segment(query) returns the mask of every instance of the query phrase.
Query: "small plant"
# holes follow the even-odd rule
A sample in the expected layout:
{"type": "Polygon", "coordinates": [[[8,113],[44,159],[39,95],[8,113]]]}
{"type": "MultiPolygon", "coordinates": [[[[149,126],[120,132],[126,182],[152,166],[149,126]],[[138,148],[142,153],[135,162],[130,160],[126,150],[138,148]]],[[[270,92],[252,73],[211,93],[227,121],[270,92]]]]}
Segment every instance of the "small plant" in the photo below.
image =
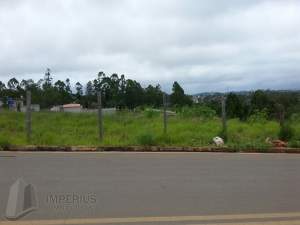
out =
{"type": "Polygon", "coordinates": [[[280,130],[278,135],[279,139],[284,140],[282,141],[287,141],[291,140],[294,135],[294,131],[289,124],[286,123],[284,124],[280,127],[280,130]]]}
{"type": "Polygon", "coordinates": [[[138,136],[137,135],[137,140],[138,144],[145,146],[151,146],[156,145],[156,141],[154,137],[151,133],[144,133],[142,134],[138,136]]]}

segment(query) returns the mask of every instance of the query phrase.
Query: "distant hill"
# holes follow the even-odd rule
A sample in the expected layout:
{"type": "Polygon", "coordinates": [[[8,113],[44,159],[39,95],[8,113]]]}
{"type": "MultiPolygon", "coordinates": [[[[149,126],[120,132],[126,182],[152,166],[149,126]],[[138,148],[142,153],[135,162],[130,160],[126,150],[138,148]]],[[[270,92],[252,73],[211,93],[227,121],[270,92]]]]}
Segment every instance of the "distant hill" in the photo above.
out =
{"type": "MultiPolygon", "coordinates": [[[[216,96],[230,93],[234,93],[238,95],[248,95],[256,91],[254,90],[250,90],[252,91],[237,91],[221,92],[205,92],[194,94],[191,96],[203,97],[212,96],[216,96]]],[[[266,92],[277,93],[288,93],[290,92],[295,93],[300,93],[300,90],[262,90],[266,92]]]]}

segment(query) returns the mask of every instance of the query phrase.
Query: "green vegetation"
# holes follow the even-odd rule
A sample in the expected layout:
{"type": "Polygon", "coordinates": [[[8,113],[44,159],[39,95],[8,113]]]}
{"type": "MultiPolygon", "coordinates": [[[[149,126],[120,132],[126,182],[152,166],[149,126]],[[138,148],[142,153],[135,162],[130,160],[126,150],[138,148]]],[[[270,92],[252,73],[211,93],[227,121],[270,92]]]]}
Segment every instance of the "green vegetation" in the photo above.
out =
{"type": "Polygon", "coordinates": [[[0,150],[4,150],[8,149],[11,144],[10,143],[9,137],[5,136],[7,137],[3,136],[0,136],[0,150]]]}
{"type": "Polygon", "coordinates": [[[280,139],[286,141],[291,140],[294,136],[294,131],[292,127],[287,123],[284,124],[280,127],[279,136],[280,139]]]}
{"type": "Polygon", "coordinates": [[[215,110],[212,109],[206,106],[199,106],[189,107],[185,106],[187,107],[182,107],[177,110],[179,112],[181,116],[186,117],[196,117],[204,119],[212,119],[217,116],[215,110]]]}
{"type": "Polygon", "coordinates": [[[103,72],[99,72],[95,79],[88,81],[85,86],[77,82],[73,88],[69,79],[54,81],[50,69],[47,69],[43,78],[37,82],[31,79],[18,81],[15,77],[11,79],[5,84],[0,81],[0,100],[3,105],[3,110],[0,114],[0,149],[5,149],[12,145],[32,144],[37,145],[57,145],[62,146],[77,145],[100,146],[158,145],[165,146],[210,146],[213,137],[220,136],[224,138],[227,145],[237,150],[242,149],[266,149],[270,147],[264,142],[267,137],[272,139],[279,138],[285,141],[289,141],[289,147],[300,147],[300,91],[281,91],[257,90],[253,92],[227,93],[205,93],[193,97],[186,94],[178,82],[174,81],[171,94],[164,93],[159,85],[143,87],[138,81],[126,79],[124,75],[113,74],[107,75],[103,72]],[[97,114],[90,114],[52,113],[44,111],[32,114],[32,138],[31,143],[26,143],[24,114],[5,110],[16,103],[19,107],[22,100],[25,105],[25,90],[31,90],[32,104],[40,104],[42,110],[68,103],[80,103],[83,108],[93,109],[97,108],[97,93],[101,92],[102,107],[114,107],[122,111],[114,115],[104,117],[104,140],[100,144],[98,137],[97,114]],[[163,133],[162,113],[159,109],[163,107],[163,96],[166,96],[168,110],[176,111],[177,115],[168,117],[168,134],[163,133]],[[221,117],[221,100],[225,97],[226,101],[227,132],[222,129],[221,117]]]}
{"type": "MultiPolygon", "coordinates": [[[[29,144],[40,145],[57,145],[61,146],[76,145],[101,146],[118,146],[141,145],[182,146],[206,146],[211,145],[212,138],[220,133],[222,127],[221,120],[217,117],[210,117],[194,116],[179,114],[168,117],[168,134],[164,136],[163,131],[162,115],[155,111],[148,110],[140,112],[120,112],[114,115],[104,117],[104,139],[101,144],[98,140],[98,135],[97,118],[96,114],[88,113],[61,113],[37,112],[32,114],[32,142],[29,144]]],[[[242,122],[238,119],[230,119],[228,122],[228,141],[227,145],[235,149],[254,148],[265,149],[268,147],[265,143],[266,137],[278,138],[280,127],[278,122],[266,120],[262,123],[254,120],[242,122]]],[[[5,148],[10,145],[27,145],[25,133],[25,114],[16,112],[2,111],[0,114],[0,148],[5,148]]],[[[290,122],[290,125],[294,131],[290,145],[299,147],[300,135],[300,120],[297,118],[290,122]]],[[[203,110],[206,116],[206,110],[203,110]]]]}

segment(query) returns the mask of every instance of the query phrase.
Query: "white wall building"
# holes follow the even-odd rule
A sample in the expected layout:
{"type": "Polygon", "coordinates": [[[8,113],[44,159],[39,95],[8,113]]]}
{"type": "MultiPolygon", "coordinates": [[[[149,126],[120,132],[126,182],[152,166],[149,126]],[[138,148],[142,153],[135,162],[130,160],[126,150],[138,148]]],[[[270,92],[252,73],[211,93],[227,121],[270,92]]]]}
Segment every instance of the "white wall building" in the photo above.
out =
{"type": "Polygon", "coordinates": [[[73,104],[66,104],[62,106],[64,112],[81,112],[82,110],[82,106],[79,104],[75,104],[71,103],[73,104]]]}
{"type": "MultiPolygon", "coordinates": [[[[40,105],[38,104],[31,104],[31,111],[34,112],[39,112],[40,110],[40,105]]],[[[26,106],[23,105],[21,108],[21,112],[26,112],[26,106]]]]}

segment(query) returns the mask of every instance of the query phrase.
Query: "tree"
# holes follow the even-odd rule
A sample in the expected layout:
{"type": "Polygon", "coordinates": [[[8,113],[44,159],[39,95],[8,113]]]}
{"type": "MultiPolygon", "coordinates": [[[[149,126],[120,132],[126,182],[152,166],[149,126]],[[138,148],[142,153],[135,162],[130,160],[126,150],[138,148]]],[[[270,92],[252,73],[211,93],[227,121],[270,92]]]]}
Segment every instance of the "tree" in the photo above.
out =
{"type": "Polygon", "coordinates": [[[163,92],[161,90],[160,85],[156,85],[154,88],[152,85],[149,85],[145,90],[145,104],[155,107],[160,107],[162,105],[163,97],[163,92]]]}
{"type": "Polygon", "coordinates": [[[59,80],[55,82],[54,87],[60,92],[65,92],[66,90],[66,85],[63,81],[59,80]]]}
{"type": "Polygon", "coordinates": [[[94,91],[93,89],[93,85],[91,81],[88,81],[87,85],[86,86],[85,96],[86,94],[88,96],[93,95],[94,91]]]}
{"type": "Polygon", "coordinates": [[[0,91],[2,91],[6,89],[6,87],[4,83],[0,81],[0,91]]]}
{"type": "Polygon", "coordinates": [[[93,84],[94,88],[96,92],[101,90],[102,86],[102,81],[106,76],[104,72],[100,71],[98,74],[96,79],[94,79],[93,84]]]}
{"type": "Polygon", "coordinates": [[[125,101],[126,105],[129,109],[133,109],[139,105],[141,105],[143,102],[143,93],[144,95],[143,89],[139,83],[134,80],[128,79],[127,81],[126,79],[125,96],[125,101]]]}
{"type": "Polygon", "coordinates": [[[125,75],[122,74],[119,81],[119,96],[118,107],[120,108],[124,108],[126,105],[126,98],[125,100],[126,96],[125,97],[126,89],[126,82],[125,75]]]}
{"type": "Polygon", "coordinates": [[[91,81],[88,81],[87,85],[86,83],[85,93],[85,97],[84,95],[83,100],[82,102],[84,106],[84,107],[88,108],[91,107],[93,102],[96,102],[96,97],[93,85],[91,81]]]}
{"type": "Polygon", "coordinates": [[[83,87],[80,82],[78,82],[74,85],[76,85],[75,90],[76,88],[76,94],[80,95],[79,96],[83,95],[83,87]]]}
{"type": "Polygon", "coordinates": [[[20,86],[23,90],[27,90],[32,88],[37,85],[35,83],[32,79],[25,80],[23,79],[20,84],[20,86]]]}
{"type": "Polygon", "coordinates": [[[261,90],[258,90],[254,92],[251,98],[251,103],[253,111],[254,110],[260,110],[260,111],[266,108],[270,105],[271,101],[270,100],[265,92],[261,90]]]}
{"type": "Polygon", "coordinates": [[[172,93],[170,97],[171,97],[171,104],[174,106],[178,106],[191,105],[192,103],[192,101],[190,97],[186,95],[185,94],[183,89],[179,84],[177,81],[175,81],[172,88],[172,93]]]}
{"type": "Polygon", "coordinates": [[[226,101],[226,111],[227,117],[232,118],[242,118],[243,111],[242,106],[242,102],[240,100],[239,96],[233,93],[229,93],[227,96],[226,101]]]}
{"type": "Polygon", "coordinates": [[[56,94],[55,92],[56,99],[55,104],[60,105],[72,102],[73,100],[72,93],[69,92],[71,91],[68,91],[70,87],[67,87],[67,84],[60,80],[59,80],[55,82],[54,87],[56,94]]]}
{"type": "Polygon", "coordinates": [[[11,78],[8,82],[7,85],[9,89],[16,91],[18,89],[19,85],[19,81],[15,78],[11,78]]]}
{"type": "Polygon", "coordinates": [[[75,95],[78,102],[80,102],[81,98],[83,94],[83,86],[79,83],[81,82],[77,82],[75,85],[76,93],[75,95]]]}
{"type": "Polygon", "coordinates": [[[67,91],[70,95],[72,93],[71,88],[70,80],[68,77],[66,80],[66,85],[65,89],[66,87],[66,93],[67,91]]]}
{"type": "Polygon", "coordinates": [[[52,79],[51,74],[51,70],[48,68],[47,68],[45,73],[44,80],[43,89],[46,89],[44,90],[51,88],[52,84],[53,77],[52,79]]]}

